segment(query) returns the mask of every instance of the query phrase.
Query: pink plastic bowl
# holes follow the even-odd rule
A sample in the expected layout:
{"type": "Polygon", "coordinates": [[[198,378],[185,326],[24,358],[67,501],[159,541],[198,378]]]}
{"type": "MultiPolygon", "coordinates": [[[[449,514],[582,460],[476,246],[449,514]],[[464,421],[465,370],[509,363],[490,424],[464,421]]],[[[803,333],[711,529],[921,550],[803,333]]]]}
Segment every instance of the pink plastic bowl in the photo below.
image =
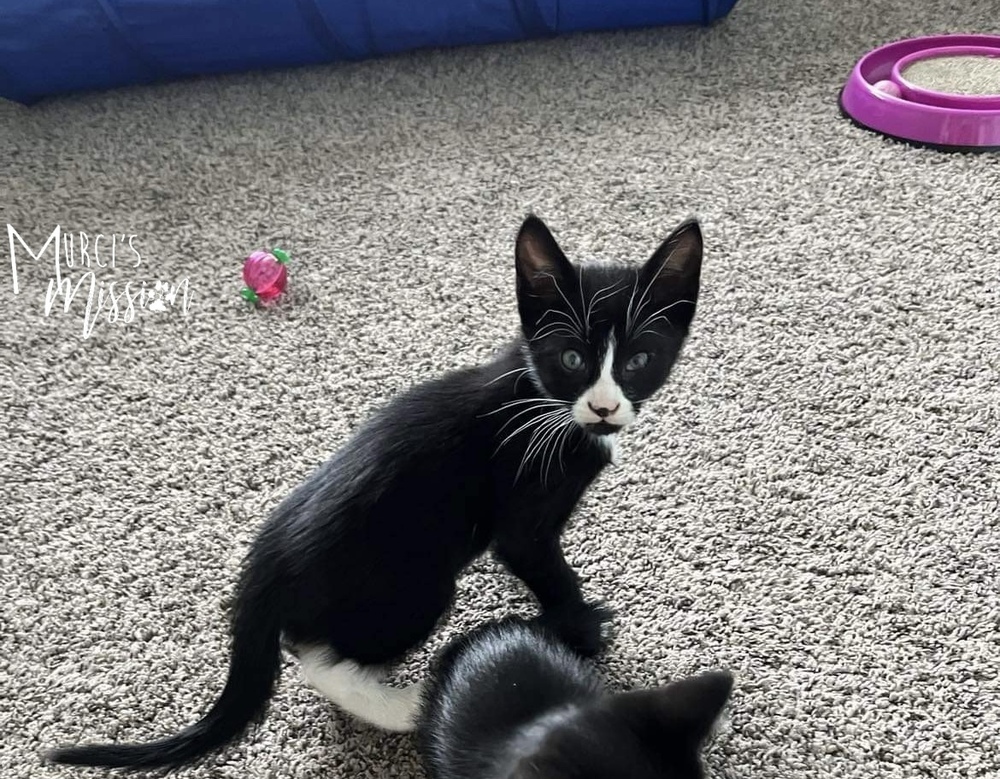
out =
{"type": "Polygon", "coordinates": [[[928,57],[973,54],[1000,57],[1000,35],[945,35],[917,38],[894,42],[871,51],[857,63],[841,93],[840,102],[842,111],[859,125],[897,139],[950,150],[979,151],[1000,150],[1000,95],[978,96],[947,94],[921,88],[908,82],[902,74],[913,62],[928,57]]]}

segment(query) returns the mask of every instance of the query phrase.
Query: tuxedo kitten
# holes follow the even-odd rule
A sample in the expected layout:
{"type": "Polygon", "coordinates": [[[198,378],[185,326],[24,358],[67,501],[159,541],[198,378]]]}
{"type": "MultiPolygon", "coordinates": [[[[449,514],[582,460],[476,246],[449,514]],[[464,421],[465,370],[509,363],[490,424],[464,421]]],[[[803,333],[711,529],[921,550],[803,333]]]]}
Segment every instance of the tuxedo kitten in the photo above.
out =
{"type": "Polygon", "coordinates": [[[697,221],[684,222],[643,264],[571,264],[539,218],[529,217],[521,226],[515,245],[516,291],[521,335],[491,362],[450,373],[410,388],[373,415],[338,452],[274,509],[249,550],[238,587],[231,627],[231,654],[227,679],[219,697],[199,721],[173,736],[149,744],[89,745],[54,750],[48,757],[56,762],[119,767],[176,766],[227,744],[263,715],[278,678],[283,642],[298,655],[306,681],[337,705],[376,726],[400,732],[412,729],[420,697],[419,685],[401,690],[381,684],[385,668],[426,639],[451,603],[460,571],[489,548],[535,594],[544,618],[562,625],[561,638],[583,653],[595,652],[601,635],[561,616],[602,607],[587,603],[560,547],[560,534],[585,490],[610,460],[615,434],[633,422],[643,403],[664,384],[688,334],[699,290],[703,242],[697,221]]]}
{"type": "Polygon", "coordinates": [[[603,691],[595,669],[557,640],[556,634],[534,622],[512,618],[487,624],[450,643],[442,653],[427,691],[417,727],[418,748],[430,779],[699,779],[704,775],[699,753],[730,695],[733,678],[726,672],[713,672],[677,681],[664,687],[609,695],[603,691]]]}

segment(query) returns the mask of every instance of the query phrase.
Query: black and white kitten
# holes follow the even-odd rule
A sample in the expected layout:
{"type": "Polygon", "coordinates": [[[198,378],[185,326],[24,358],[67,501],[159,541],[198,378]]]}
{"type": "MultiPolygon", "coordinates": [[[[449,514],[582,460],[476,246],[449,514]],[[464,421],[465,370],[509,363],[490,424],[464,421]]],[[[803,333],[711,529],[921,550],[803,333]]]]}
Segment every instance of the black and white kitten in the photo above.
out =
{"type": "Polygon", "coordinates": [[[703,777],[700,750],[730,696],[733,681],[730,673],[712,672],[680,680],[661,688],[606,694],[594,668],[556,639],[556,634],[532,621],[510,618],[484,625],[450,643],[440,655],[426,691],[417,729],[418,748],[430,779],[690,779],[703,777]]]}
{"type": "MultiPolygon", "coordinates": [[[[687,336],[699,291],[702,239],[697,221],[684,222],[643,265],[570,264],[541,220],[529,216],[518,233],[515,255],[517,298],[523,334],[496,360],[422,383],[392,400],[270,514],[248,553],[238,587],[231,627],[232,641],[228,676],[220,697],[200,720],[174,736],[149,744],[89,745],[55,750],[48,755],[55,762],[122,767],[173,766],[188,762],[231,741],[264,714],[279,672],[283,642],[298,654],[306,681],[340,707],[377,726],[398,732],[412,729],[420,698],[419,684],[402,690],[381,684],[382,669],[425,640],[452,602],[457,575],[488,547],[537,597],[543,614],[563,625],[586,624],[560,619],[561,615],[601,609],[586,603],[560,548],[560,533],[586,489],[612,457],[614,434],[633,421],[641,406],[666,380],[687,336]]],[[[600,643],[599,632],[566,628],[561,637],[582,652],[595,652],[600,643]]]]}

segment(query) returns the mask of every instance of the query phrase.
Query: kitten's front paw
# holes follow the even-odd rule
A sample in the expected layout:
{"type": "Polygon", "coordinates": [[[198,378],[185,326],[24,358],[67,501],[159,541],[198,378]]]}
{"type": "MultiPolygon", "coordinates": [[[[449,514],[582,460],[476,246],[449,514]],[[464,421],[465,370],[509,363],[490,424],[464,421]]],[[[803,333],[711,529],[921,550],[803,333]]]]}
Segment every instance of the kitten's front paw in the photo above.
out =
{"type": "Polygon", "coordinates": [[[602,602],[582,602],[573,606],[548,610],[538,617],[539,624],[550,630],[563,642],[580,655],[590,658],[601,654],[613,638],[613,626],[614,612],[602,602]]]}

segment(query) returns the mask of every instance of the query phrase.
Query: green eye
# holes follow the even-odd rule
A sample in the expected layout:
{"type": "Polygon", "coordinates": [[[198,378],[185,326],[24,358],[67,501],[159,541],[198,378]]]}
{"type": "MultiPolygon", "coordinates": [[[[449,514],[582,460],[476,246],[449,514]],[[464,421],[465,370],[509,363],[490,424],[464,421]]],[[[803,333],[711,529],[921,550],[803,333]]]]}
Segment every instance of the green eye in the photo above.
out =
{"type": "Polygon", "coordinates": [[[625,367],[625,370],[630,371],[634,371],[642,369],[648,364],[650,355],[646,352],[638,352],[629,359],[625,367]]]}
{"type": "Polygon", "coordinates": [[[573,349],[568,349],[562,352],[561,359],[562,364],[567,370],[574,371],[578,370],[583,366],[584,360],[582,355],[577,351],[573,349]]]}

